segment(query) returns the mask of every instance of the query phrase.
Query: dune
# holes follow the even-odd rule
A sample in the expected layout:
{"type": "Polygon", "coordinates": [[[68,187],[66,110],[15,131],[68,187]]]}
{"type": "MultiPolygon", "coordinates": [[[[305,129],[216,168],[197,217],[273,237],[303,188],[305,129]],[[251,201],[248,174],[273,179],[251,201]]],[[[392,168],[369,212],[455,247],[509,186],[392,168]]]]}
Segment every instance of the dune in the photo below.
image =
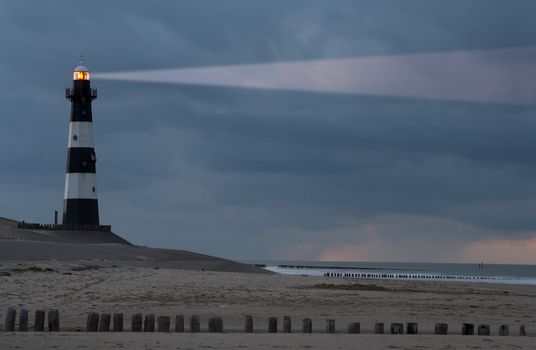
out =
{"type": "Polygon", "coordinates": [[[225,259],[193,252],[181,250],[154,248],[134,245],[113,232],[81,231],[34,230],[17,228],[17,221],[0,217],[0,260],[7,261],[55,260],[62,261],[96,260],[105,261],[120,261],[122,265],[147,266],[214,271],[266,273],[266,271],[252,266],[225,259]]]}

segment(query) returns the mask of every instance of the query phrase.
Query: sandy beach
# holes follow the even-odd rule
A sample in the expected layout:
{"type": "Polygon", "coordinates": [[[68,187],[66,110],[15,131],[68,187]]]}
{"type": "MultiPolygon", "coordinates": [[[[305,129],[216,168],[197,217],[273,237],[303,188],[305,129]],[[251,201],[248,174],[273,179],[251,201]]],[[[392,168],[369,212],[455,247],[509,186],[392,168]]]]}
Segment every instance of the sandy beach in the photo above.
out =
{"type": "Polygon", "coordinates": [[[348,349],[352,348],[375,349],[463,349],[467,348],[534,349],[536,330],[536,287],[532,286],[471,283],[447,283],[400,281],[360,281],[329,278],[177,269],[160,267],[154,262],[132,265],[127,262],[100,262],[90,261],[68,262],[18,262],[0,263],[0,319],[3,323],[7,307],[25,308],[30,310],[30,324],[32,324],[34,310],[55,308],[60,310],[60,333],[2,333],[0,339],[1,349],[64,348],[117,348],[140,349],[249,348],[256,349],[283,348],[348,349]],[[208,317],[221,316],[224,321],[225,334],[157,334],[112,333],[106,334],[74,333],[85,329],[86,316],[89,311],[102,312],[122,312],[125,316],[125,329],[130,329],[130,315],[137,312],[171,316],[182,314],[186,317],[199,314],[202,332],[206,332],[208,317]],[[419,335],[374,335],[374,322],[384,322],[388,333],[390,322],[419,322],[419,335]],[[267,334],[267,318],[278,317],[280,330],[283,316],[291,316],[294,334],[267,334]],[[462,322],[491,325],[491,336],[460,336],[462,322]],[[449,336],[433,336],[434,325],[437,321],[449,323],[449,336]],[[241,334],[245,315],[253,315],[255,334],[241,334]],[[313,318],[313,335],[301,334],[301,318],[313,318]],[[324,334],[326,318],[335,319],[338,335],[324,334]],[[348,322],[361,322],[361,335],[346,335],[348,322]],[[503,323],[510,326],[510,337],[498,337],[498,329],[503,323]],[[519,325],[525,325],[529,337],[518,337],[519,325]]]}
{"type": "Polygon", "coordinates": [[[534,349],[535,338],[446,336],[437,340],[437,336],[425,335],[384,336],[363,334],[359,335],[337,334],[333,335],[323,334],[314,334],[310,335],[298,334],[193,334],[186,333],[176,334],[163,334],[159,333],[147,334],[134,333],[112,334],[64,333],[36,335],[31,333],[17,336],[0,334],[0,344],[6,344],[2,349],[131,349],[232,349],[347,349],[381,350],[392,349],[534,349]]]}

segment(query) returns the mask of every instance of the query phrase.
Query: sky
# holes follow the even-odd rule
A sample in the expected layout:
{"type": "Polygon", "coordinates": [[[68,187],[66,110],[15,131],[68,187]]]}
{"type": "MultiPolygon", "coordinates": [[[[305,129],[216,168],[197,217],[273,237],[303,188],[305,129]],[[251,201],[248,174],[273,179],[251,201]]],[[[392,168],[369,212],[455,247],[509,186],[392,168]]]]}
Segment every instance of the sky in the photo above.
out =
{"type": "MultiPolygon", "coordinates": [[[[64,95],[81,52],[94,75],[117,72],[198,69],[206,67],[236,69],[245,65],[273,66],[285,62],[369,62],[374,56],[391,63],[402,57],[433,57],[417,70],[424,81],[404,72],[398,90],[417,93],[392,93],[392,75],[398,72],[396,64],[363,79],[354,66],[346,68],[347,80],[362,89],[351,93],[272,86],[267,89],[241,84],[203,84],[93,79],[92,86],[100,92],[93,109],[100,216],[101,222],[135,244],[196,251],[234,259],[261,260],[398,261],[536,263],[536,142],[536,104],[533,79],[535,70],[535,1],[467,0],[409,0],[177,1],[50,1],[42,2],[0,2],[0,216],[31,222],[52,223],[54,210],[62,211],[70,105],[64,95]],[[468,73],[480,76],[493,93],[451,75],[457,66],[450,58],[458,52],[471,57],[468,73]],[[478,52],[508,52],[496,75],[489,76],[489,57],[478,52]],[[449,96],[424,94],[437,76],[448,83],[449,96]]],[[[283,75],[303,87],[309,85],[293,66],[283,75]]],[[[259,67],[254,79],[272,77],[259,67]]],[[[321,83],[336,86],[330,74],[321,83]]]]}

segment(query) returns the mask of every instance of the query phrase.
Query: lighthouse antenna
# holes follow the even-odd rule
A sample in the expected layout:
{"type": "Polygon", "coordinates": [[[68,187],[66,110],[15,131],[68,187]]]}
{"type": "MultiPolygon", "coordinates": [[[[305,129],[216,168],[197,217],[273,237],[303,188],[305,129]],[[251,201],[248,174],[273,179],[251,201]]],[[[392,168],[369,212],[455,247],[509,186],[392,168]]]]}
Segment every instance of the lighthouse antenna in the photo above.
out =
{"type": "Polygon", "coordinates": [[[84,56],[82,55],[84,54],[80,54],[79,61],[81,66],[83,66],[85,62],[86,61],[84,56]]]}

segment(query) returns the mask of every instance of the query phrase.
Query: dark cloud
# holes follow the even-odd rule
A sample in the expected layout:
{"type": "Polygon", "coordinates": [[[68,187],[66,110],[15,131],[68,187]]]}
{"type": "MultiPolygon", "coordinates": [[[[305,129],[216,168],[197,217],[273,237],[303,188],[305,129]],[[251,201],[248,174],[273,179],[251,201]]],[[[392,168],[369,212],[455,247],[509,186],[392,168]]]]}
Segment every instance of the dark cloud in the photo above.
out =
{"type": "MultiPolygon", "coordinates": [[[[408,260],[435,259],[421,247],[437,240],[451,253],[463,242],[497,237],[530,238],[536,227],[533,212],[536,188],[534,107],[411,99],[148,84],[133,84],[98,81],[99,96],[94,105],[99,192],[102,220],[136,243],[196,250],[229,257],[262,258],[311,258],[327,256],[346,244],[357,247],[369,244],[379,252],[380,242],[414,242],[399,252],[387,243],[382,256],[408,260]]],[[[335,57],[536,45],[533,2],[473,1],[307,1],[225,1],[165,2],[125,1],[92,3],[51,1],[29,5],[3,2],[0,6],[0,107],[2,126],[0,133],[0,214],[30,221],[51,221],[53,211],[62,205],[69,103],[62,96],[79,53],[83,52],[94,71],[105,71],[248,63],[335,57]]]]}

